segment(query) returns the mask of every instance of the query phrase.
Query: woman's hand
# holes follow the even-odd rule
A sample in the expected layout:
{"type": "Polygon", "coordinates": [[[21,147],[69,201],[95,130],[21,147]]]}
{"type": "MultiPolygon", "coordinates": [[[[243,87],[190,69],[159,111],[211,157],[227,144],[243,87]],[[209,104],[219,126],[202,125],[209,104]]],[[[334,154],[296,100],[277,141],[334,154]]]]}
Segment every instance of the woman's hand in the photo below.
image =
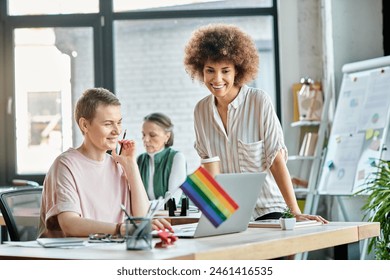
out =
{"type": "Polygon", "coordinates": [[[171,232],[174,232],[173,228],[172,228],[170,223],[166,220],[162,218],[158,218],[160,219],[153,219],[152,222],[152,230],[167,230],[171,232]]]}
{"type": "Polygon", "coordinates": [[[322,217],[318,215],[299,214],[296,214],[295,216],[297,220],[297,221],[314,220],[318,221],[324,224],[328,224],[330,222],[328,221],[322,217]]]}
{"type": "Polygon", "coordinates": [[[123,140],[119,140],[118,142],[121,146],[121,153],[119,156],[116,152],[116,150],[112,150],[112,155],[115,161],[120,164],[125,165],[128,160],[133,161],[135,161],[137,156],[136,151],[136,144],[134,140],[131,140],[125,139],[123,140]]]}
{"type": "Polygon", "coordinates": [[[129,157],[133,158],[136,157],[136,144],[134,140],[125,139],[123,140],[119,140],[118,143],[119,144],[121,145],[121,155],[126,156],[124,157],[129,157]]]}

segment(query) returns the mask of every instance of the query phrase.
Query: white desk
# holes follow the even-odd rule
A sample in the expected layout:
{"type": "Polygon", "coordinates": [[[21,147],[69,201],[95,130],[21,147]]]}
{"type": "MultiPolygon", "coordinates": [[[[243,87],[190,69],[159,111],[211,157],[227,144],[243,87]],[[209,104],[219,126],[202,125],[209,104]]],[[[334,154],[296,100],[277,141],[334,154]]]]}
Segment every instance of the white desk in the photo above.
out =
{"type": "Polygon", "coordinates": [[[106,245],[73,249],[61,249],[53,248],[49,249],[37,248],[14,247],[5,244],[0,246],[0,259],[112,259],[116,260],[127,259],[147,260],[170,259],[242,259],[246,260],[253,259],[271,259],[303,252],[333,247],[335,248],[335,255],[337,259],[359,259],[360,255],[359,248],[359,241],[372,237],[378,236],[380,231],[379,223],[334,222],[327,225],[300,228],[289,231],[272,228],[250,228],[244,232],[219,236],[191,239],[179,239],[172,248],[164,249],[154,249],[147,251],[127,251],[124,244],[110,244],[106,245]]]}

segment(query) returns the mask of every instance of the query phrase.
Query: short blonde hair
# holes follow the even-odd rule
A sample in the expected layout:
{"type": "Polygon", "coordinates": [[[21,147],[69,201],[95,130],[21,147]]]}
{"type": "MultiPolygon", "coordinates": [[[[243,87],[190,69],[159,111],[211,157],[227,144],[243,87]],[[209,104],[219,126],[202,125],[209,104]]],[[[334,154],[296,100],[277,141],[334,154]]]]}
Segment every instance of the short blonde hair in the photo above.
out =
{"type": "Polygon", "coordinates": [[[106,89],[102,88],[91,88],[84,91],[84,92],[77,102],[75,108],[74,117],[77,124],[79,124],[79,119],[84,118],[90,122],[95,116],[97,107],[100,105],[104,105],[106,106],[111,105],[116,106],[120,106],[121,104],[119,100],[113,93],[106,89]]]}

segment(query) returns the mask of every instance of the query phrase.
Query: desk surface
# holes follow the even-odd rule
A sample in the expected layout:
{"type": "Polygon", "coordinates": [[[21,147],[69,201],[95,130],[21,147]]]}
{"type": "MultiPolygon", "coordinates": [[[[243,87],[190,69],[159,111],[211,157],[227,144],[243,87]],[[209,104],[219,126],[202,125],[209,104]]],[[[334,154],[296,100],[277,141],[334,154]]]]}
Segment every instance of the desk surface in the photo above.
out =
{"type": "Polygon", "coordinates": [[[0,245],[0,259],[116,259],[129,259],[146,260],[171,259],[271,259],[303,252],[353,243],[361,240],[379,235],[380,228],[379,223],[355,222],[333,222],[327,225],[299,228],[289,231],[273,228],[252,228],[240,233],[193,239],[179,239],[172,247],[165,249],[154,249],[147,251],[127,251],[124,244],[108,244],[72,249],[66,249],[50,248],[52,249],[18,247],[6,245],[0,245]]]}

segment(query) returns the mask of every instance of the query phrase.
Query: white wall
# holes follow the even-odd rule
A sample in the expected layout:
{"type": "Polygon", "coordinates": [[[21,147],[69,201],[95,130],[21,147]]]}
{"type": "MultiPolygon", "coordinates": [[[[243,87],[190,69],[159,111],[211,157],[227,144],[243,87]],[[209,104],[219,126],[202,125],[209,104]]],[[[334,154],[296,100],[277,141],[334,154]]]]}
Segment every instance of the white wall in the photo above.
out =
{"type": "MultiPolygon", "coordinates": [[[[291,155],[297,154],[298,148],[299,129],[290,127],[293,117],[293,104],[292,85],[299,82],[301,77],[309,76],[313,79],[321,81],[323,76],[323,64],[322,59],[323,55],[322,46],[323,43],[322,36],[321,13],[320,0],[296,0],[282,1],[280,0],[278,4],[279,10],[279,31],[280,53],[281,96],[282,120],[282,124],[286,139],[286,145],[291,155]]],[[[295,173],[296,166],[289,163],[290,173],[295,173]]]]}
{"type": "MultiPolygon", "coordinates": [[[[334,62],[335,84],[337,94],[340,88],[342,77],[341,69],[344,64],[374,58],[384,56],[382,31],[383,27],[382,6],[382,0],[331,0],[322,0],[327,4],[326,8],[330,8],[332,15],[332,22],[333,36],[334,62]]],[[[333,42],[327,42],[329,45],[333,42]]]]}
{"type": "MultiPolygon", "coordinates": [[[[357,61],[383,56],[382,17],[382,0],[293,0],[285,1],[279,0],[278,6],[279,10],[280,73],[281,79],[281,94],[282,124],[286,138],[286,144],[290,154],[297,154],[298,148],[299,129],[290,127],[293,117],[293,99],[291,85],[299,81],[302,76],[309,76],[314,79],[322,81],[326,91],[337,98],[342,76],[341,69],[344,64],[357,61]]],[[[293,164],[289,164],[292,174],[296,168],[293,164]]]]}

